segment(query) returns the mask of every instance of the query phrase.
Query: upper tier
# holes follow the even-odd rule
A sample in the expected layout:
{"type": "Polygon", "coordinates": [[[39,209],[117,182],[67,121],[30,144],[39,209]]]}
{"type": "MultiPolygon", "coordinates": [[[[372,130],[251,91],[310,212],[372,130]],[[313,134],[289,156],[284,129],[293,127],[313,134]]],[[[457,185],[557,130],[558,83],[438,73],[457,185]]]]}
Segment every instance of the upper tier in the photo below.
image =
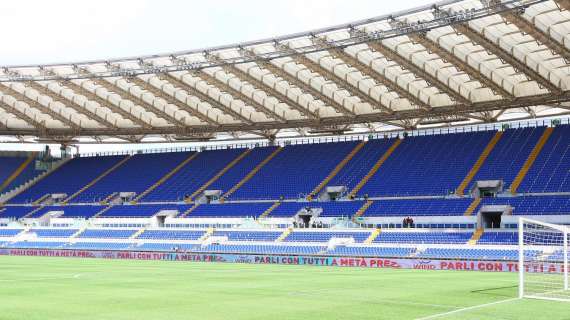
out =
{"type": "MultiPolygon", "coordinates": [[[[9,203],[19,204],[36,202],[51,194],[63,194],[66,203],[97,203],[121,192],[135,193],[135,202],[176,202],[197,200],[205,190],[220,190],[224,200],[269,200],[314,198],[328,186],[345,186],[347,194],[357,198],[376,197],[442,196],[457,193],[462,184],[466,194],[476,180],[503,180],[506,190],[519,193],[570,192],[570,125],[561,125],[554,128],[509,129],[501,133],[494,131],[472,132],[375,140],[292,145],[246,149],[231,149],[188,152],[73,158],[9,200],[9,203]]],[[[6,179],[23,160],[19,158],[2,161],[2,178],[6,179]]]]}

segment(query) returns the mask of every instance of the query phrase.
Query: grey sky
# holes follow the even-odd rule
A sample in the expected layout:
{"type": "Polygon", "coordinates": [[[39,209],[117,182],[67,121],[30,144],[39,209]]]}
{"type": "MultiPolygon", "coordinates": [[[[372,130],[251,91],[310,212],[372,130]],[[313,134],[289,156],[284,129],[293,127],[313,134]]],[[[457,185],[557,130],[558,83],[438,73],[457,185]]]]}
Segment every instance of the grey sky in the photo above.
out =
{"type": "Polygon", "coordinates": [[[228,0],[193,1],[110,0],[85,1],[69,0],[17,0],[19,1],[0,1],[0,27],[2,31],[2,49],[0,53],[0,65],[34,64],[88,60],[170,52],[258,39],[319,28],[385,14],[422,5],[434,1],[428,0],[405,0],[397,1],[375,0],[291,0],[283,1],[249,0],[236,1],[228,0]]]}

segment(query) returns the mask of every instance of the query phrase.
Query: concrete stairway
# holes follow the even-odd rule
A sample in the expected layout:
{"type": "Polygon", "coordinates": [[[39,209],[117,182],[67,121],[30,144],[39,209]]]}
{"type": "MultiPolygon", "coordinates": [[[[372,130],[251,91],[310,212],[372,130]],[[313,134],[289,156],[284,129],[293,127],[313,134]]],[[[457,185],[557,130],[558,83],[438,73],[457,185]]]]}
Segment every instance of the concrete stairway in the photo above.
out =
{"type": "Polygon", "coordinates": [[[148,228],[145,227],[143,227],[140,229],[128,238],[131,239],[135,239],[140,235],[148,228]]]}
{"type": "Polygon", "coordinates": [[[67,203],[89,188],[108,175],[116,169],[123,165],[126,162],[133,156],[129,155],[123,159],[94,179],[78,191],[73,194],[63,201],[63,205],[67,203]]]}
{"type": "Polygon", "coordinates": [[[471,238],[468,242],[467,244],[470,245],[476,245],[479,239],[480,239],[484,232],[484,229],[480,228],[473,233],[473,234],[471,238]]]}
{"type": "Polygon", "coordinates": [[[381,229],[380,228],[376,228],[371,234],[363,243],[366,244],[372,244],[375,239],[380,235],[381,231],[381,229]]]}
{"type": "Polygon", "coordinates": [[[200,205],[200,203],[195,203],[193,206],[180,215],[179,218],[184,218],[186,217],[200,205]]]}
{"type": "Polygon", "coordinates": [[[255,167],[241,180],[234,186],[224,194],[223,193],[222,199],[226,198],[232,194],[243,185],[248,181],[260,170],[272,159],[284,149],[281,147],[279,147],[255,167]]]}
{"type": "Polygon", "coordinates": [[[293,232],[293,228],[292,227],[288,227],[275,241],[276,242],[283,242],[287,237],[287,236],[293,232]]]}
{"type": "Polygon", "coordinates": [[[199,155],[199,153],[198,152],[194,152],[186,159],[161,178],[155,183],[136,197],[132,202],[135,203],[154,190],[161,185],[176,173],[180,170],[191,161],[199,155]]]}
{"type": "Polygon", "coordinates": [[[197,240],[201,242],[202,242],[209,238],[214,232],[216,230],[212,227],[209,227],[206,232],[197,240]]]}
{"type": "Polygon", "coordinates": [[[100,200],[100,204],[101,204],[105,205],[109,203],[109,201],[115,197],[120,193],[118,192],[114,192],[112,193],[101,201],[100,200]]]}
{"type": "Polygon", "coordinates": [[[81,228],[75,233],[70,237],[71,239],[79,237],[80,234],[84,232],[87,228],[88,227],[83,227],[81,228]]]}
{"type": "Polygon", "coordinates": [[[221,170],[213,177],[210,179],[203,185],[190,195],[189,200],[191,200],[198,196],[212,184],[216,181],[223,175],[238,163],[246,156],[250,153],[251,153],[252,149],[246,149],[245,151],[227,165],[221,170]]]}
{"type": "Polygon", "coordinates": [[[374,165],[358,184],[351,191],[349,195],[351,197],[355,196],[360,190],[370,179],[380,168],[384,162],[385,162],[401,143],[403,141],[398,138],[392,145],[374,165]]]}
{"type": "Polygon", "coordinates": [[[0,192],[3,190],[15,180],[33,161],[36,157],[37,156],[37,152],[32,152],[26,159],[0,186],[0,192]]]}
{"type": "Polygon", "coordinates": [[[352,220],[355,224],[357,220],[357,219],[362,216],[373,203],[373,201],[371,200],[369,200],[364,203],[364,205],[353,215],[352,220]]]}
{"type": "Polygon", "coordinates": [[[39,211],[44,207],[42,206],[39,207],[35,209],[23,216],[22,215],[22,219],[30,218],[32,215],[39,211]]]}
{"type": "Polygon", "coordinates": [[[466,210],[464,214],[464,216],[471,216],[479,205],[481,203],[482,199],[480,198],[474,198],[470,205],[469,206],[466,210]]]}
{"type": "Polygon", "coordinates": [[[50,194],[45,194],[39,198],[33,202],[32,201],[32,205],[39,205],[48,198],[50,197],[50,194]]]}
{"type": "Polygon", "coordinates": [[[103,209],[94,215],[93,218],[97,218],[103,214],[104,213],[111,209],[113,206],[111,205],[103,209]]]}
{"type": "Polygon", "coordinates": [[[362,141],[338,164],[320,184],[316,187],[312,191],[307,198],[309,201],[319,194],[319,193],[346,165],[364,146],[367,143],[364,141],[362,141]]]}
{"type": "Polygon", "coordinates": [[[52,168],[44,172],[32,179],[14,189],[0,195],[0,203],[3,203],[16,196],[29,188],[39,182],[52,173],[58,169],[73,158],[64,158],[52,164],[52,168]]]}
{"type": "Polygon", "coordinates": [[[459,186],[456,190],[456,195],[464,195],[465,190],[469,185],[488,157],[491,152],[494,148],[502,136],[504,132],[496,132],[492,139],[489,142],[475,163],[466,176],[462,181],[459,186]]]}
{"type": "Polygon", "coordinates": [[[511,185],[510,190],[512,194],[516,194],[518,188],[524,179],[529,170],[538,156],[551,135],[554,129],[550,127],[546,128],[542,135],[535,146],[531,152],[511,185]]]}
{"type": "Polygon", "coordinates": [[[259,216],[258,220],[266,218],[271,212],[281,205],[281,202],[275,202],[271,207],[266,210],[259,216]]]}

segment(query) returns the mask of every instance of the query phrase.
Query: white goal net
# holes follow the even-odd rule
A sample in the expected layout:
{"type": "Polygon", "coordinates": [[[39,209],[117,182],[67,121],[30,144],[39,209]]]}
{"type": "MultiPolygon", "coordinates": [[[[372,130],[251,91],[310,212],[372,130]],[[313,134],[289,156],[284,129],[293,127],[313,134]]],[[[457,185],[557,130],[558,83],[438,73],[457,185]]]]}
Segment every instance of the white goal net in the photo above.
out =
{"type": "Polygon", "coordinates": [[[522,298],[531,298],[570,301],[570,295],[568,279],[568,254],[569,228],[566,226],[551,224],[524,218],[519,219],[519,296],[522,298]]]}

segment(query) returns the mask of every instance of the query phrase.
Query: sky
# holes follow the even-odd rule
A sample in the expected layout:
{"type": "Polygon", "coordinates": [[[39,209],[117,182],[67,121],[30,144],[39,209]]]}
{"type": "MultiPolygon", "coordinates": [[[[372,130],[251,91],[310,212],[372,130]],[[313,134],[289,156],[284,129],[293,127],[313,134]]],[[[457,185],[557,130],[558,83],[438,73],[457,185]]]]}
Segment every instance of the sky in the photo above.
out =
{"type": "MultiPolygon", "coordinates": [[[[0,1],[0,25],[1,35],[0,66],[29,65],[94,60],[173,52],[261,39],[336,25],[387,14],[431,3],[436,0],[402,0],[398,1],[376,0],[293,0],[280,1],[262,0],[179,0],[101,0],[91,1],[69,0],[18,0],[14,1],[0,1]]],[[[98,152],[104,150],[118,150],[162,147],[154,145],[82,145],[83,152],[98,152]]],[[[43,150],[43,144],[0,144],[1,150],[43,150]]]]}
{"type": "Polygon", "coordinates": [[[105,0],[89,1],[67,0],[19,0],[15,1],[0,1],[0,25],[1,35],[0,66],[31,64],[44,64],[56,62],[70,62],[172,52],[260,39],[335,25],[386,14],[434,2],[436,0],[404,0],[398,1],[376,0],[293,0],[281,1],[259,0],[185,0],[105,0]]]}

